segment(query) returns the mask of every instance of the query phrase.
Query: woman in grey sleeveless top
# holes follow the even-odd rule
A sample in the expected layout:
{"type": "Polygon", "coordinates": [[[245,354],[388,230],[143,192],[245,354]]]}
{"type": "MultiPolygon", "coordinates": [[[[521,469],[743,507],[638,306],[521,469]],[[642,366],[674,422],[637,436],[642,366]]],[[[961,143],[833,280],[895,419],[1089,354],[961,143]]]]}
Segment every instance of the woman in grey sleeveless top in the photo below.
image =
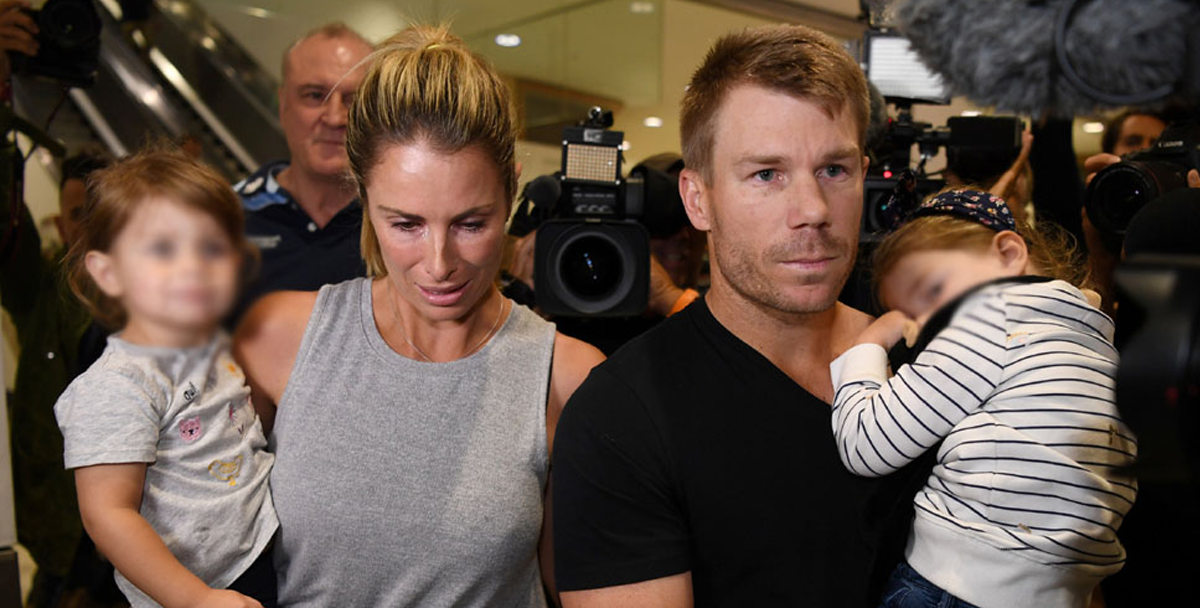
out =
{"type": "Polygon", "coordinates": [[[271,441],[277,457],[270,484],[281,526],[275,549],[282,606],[543,606],[543,582],[553,591],[552,562],[538,559],[540,547],[550,547],[543,505],[554,428],[563,404],[602,356],[594,348],[556,333],[552,325],[502,296],[495,286],[507,220],[516,185],[514,116],[506,89],[491,67],[444,28],[414,27],[394,35],[375,52],[350,110],[346,147],[364,208],[362,251],[371,277],[325,287],[318,293],[283,292],[266,297],[251,309],[238,332],[236,346],[265,424],[275,423],[271,441]]]}

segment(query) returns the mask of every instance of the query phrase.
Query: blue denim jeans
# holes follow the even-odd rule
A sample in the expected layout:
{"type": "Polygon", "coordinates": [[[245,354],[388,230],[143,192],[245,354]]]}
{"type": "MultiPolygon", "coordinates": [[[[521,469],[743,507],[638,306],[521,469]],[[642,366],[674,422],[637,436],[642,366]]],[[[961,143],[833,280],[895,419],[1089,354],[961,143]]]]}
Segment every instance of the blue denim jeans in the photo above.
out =
{"type": "Polygon", "coordinates": [[[880,608],[978,608],[974,605],[957,598],[926,579],[914,570],[905,562],[901,562],[893,572],[884,593],[880,608]]]}

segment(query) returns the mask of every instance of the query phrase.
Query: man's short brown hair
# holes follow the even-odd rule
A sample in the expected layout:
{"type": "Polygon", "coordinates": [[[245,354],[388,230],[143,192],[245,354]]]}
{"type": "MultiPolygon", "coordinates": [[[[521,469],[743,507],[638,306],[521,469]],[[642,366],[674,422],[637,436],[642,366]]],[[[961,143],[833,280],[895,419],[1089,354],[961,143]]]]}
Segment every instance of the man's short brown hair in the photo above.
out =
{"type": "Polygon", "coordinates": [[[683,156],[687,167],[700,173],[706,180],[710,179],[711,161],[717,115],[728,92],[738,85],[751,84],[782,92],[817,104],[831,119],[846,108],[856,122],[860,149],[864,147],[870,106],[867,82],[861,68],[839,44],[826,35],[807,27],[796,25],[775,25],[752,28],[724,36],[715,43],[702,64],[694,74],[683,99],[681,111],[681,133],[683,156]]]}

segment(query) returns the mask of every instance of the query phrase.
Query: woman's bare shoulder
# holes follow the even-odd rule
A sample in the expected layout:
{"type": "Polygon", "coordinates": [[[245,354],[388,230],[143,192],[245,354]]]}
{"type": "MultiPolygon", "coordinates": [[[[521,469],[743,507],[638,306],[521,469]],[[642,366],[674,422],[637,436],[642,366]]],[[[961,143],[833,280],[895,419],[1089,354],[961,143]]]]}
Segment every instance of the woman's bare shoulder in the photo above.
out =
{"type": "Polygon", "coordinates": [[[604,361],[605,357],[602,352],[590,344],[557,332],[555,338],[552,382],[568,389],[565,393],[567,397],[586,378],[592,368],[604,361]]]}

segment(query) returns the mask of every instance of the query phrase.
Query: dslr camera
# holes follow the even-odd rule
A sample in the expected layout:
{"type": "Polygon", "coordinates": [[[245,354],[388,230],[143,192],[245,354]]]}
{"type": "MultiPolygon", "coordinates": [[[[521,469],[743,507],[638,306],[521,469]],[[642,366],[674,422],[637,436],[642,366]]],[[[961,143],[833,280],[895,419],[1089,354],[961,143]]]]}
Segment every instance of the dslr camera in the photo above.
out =
{"type": "Polygon", "coordinates": [[[31,57],[15,51],[8,53],[14,72],[58,81],[68,86],[88,87],[94,84],[100,47],[101,21],[92,0],[48,0],[40,10],[22,9],[35,22],[39,30],[36,39],[39,46],[38,55],[31,57]]]}
{"type": "Polygon", "coordinates": [[[534,258],[535,303],[548,315],[571,317],[628,317],[642,314],[648,305],[650,253],[645,202],[677,192],[676,182],[663,173],[645,166],[635,167],[626,178],[622,174],[624,132],[611,130],[612,113],[594,106],[579,125],[563,129],[561,172],[537,178],[527,185],[509,233],[519,236],[538,229],[534,258]],[[537,205],[532,211],[528,206],[531,200],[537,205]]]}
{"type": "Polygon", "coordinates": [[[1087,188],[1085,204],[1089,220],[1099,233],[1106,247],[1115,252],[1120,250],[1128,224],[1134,215],[1148,202],[1176,189],[1187,186],[1186,175],[1192,169],[1200,169],[1200,123],[1194,119],[1170,124],[1151,148],[1126,155],[1121,162],[1108,166],[1096,174],[1087,188]]]}

